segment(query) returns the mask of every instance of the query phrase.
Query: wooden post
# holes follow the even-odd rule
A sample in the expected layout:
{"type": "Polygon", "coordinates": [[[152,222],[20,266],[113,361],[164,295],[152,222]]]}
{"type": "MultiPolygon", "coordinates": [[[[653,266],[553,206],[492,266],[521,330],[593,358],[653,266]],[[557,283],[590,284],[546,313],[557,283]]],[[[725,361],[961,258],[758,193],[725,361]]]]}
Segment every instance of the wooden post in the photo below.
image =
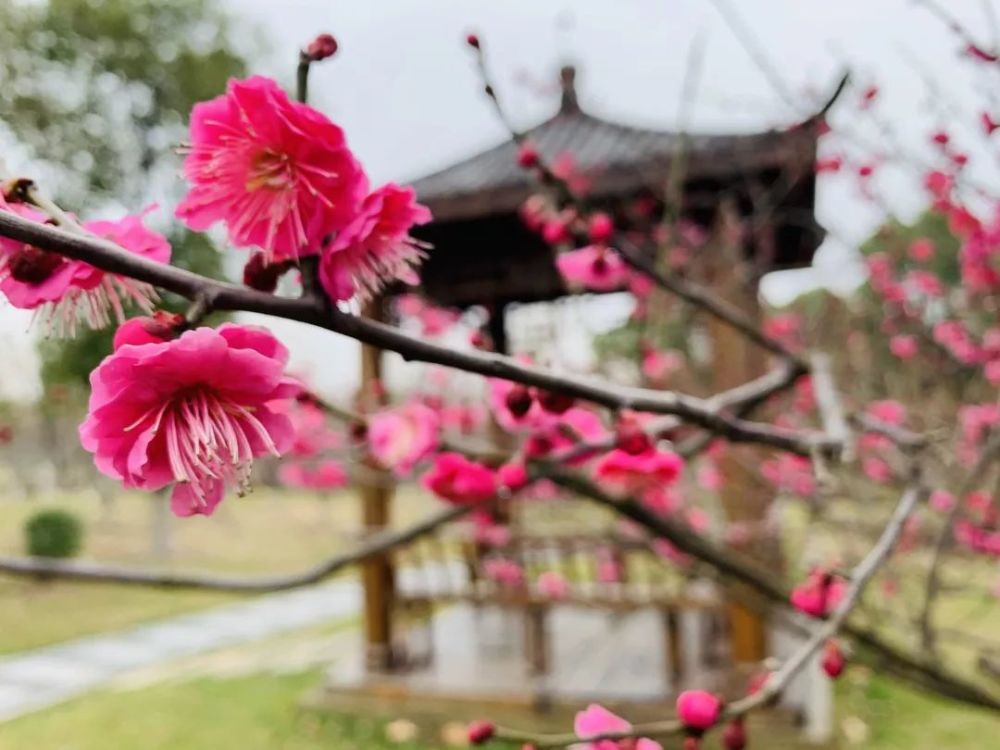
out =
{"type": "MultiPolygon", "coordinates": [[[[758,469],[767,454],[758,447],[729,445],[718,464],[724,483],[719,497],[728,522],[749,523],[759,530],[770,509],[773,493],[760,479],[758,469]]],[[[757,279],[751,262],[745,259],[743,246],[732,242],[734,211],[725,205],[720,208],[715,242],[708,255],[708,280],[717,294],[740,308],[753,319],[759,321],[761,317],[757,279]]],[[[767,366],[766,357],[760,348],[727,324],[706,316],[712,354],[712,387],[717,391],[737,386],[763,374],[767,366]]],[[[732,657],[736,663],[757,663],[766,656],[767,642],[765,610],[763,606],[747,604],[754,598],[742,589],[732,589],[734,595],[727,604],[727,616],[730,632],[732,657]]],[[[754,543],[740,549],[768,569],[781,570],[780,547],[771,540],[755,537],[754,543]]],[[[755,244],[769,241],[769,231],[762,237],[755,237],[755,244]]]]}
{"type": "MultiPolygon", "coordinates": [[[[394,575],[392,560],[388,555],[379,555],[368,559],[362,566],[363,608],[366,668],[373,672],[388,672],[394,666],[392,617],[393,613],[394,575]]],[[[365,535],[375,534],[389,525],[392,495],[391,479],[387,472],[381,470],[373,463],[367,460],[364,475],[359,483],[362,506],[362,521],[365,535]]],[[[363,344],[361,355],[361,384],[358,402],[359,410],[363,413],[376,409],[385,401],[382,386],[382,350],[363,344]]],[[[376,298],[365,305],[362,313],[365,317],[378,321],[384,321],[384,301],[376,298]]]]}

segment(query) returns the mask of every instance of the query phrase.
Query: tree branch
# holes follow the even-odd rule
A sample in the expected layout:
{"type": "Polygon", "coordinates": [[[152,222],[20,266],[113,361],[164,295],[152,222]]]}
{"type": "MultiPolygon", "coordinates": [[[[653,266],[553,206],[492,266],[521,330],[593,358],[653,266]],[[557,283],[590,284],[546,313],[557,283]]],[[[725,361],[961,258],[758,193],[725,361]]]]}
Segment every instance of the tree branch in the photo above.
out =
{"type": "Polygon", "coordinates": [[[755,442],[807,456],[817,451],[831,453],[839,446],[827,436],[814,432],[802,432],[736,418],[713,406],[710,401],[675,392],[615,386],[589,378],[556,374],[494,353],[454,350],[405,334],[390,326],[364,319],[329,306],[325,300],[314,298],[289,299],[218,281],[179,268],[155,262],[128,252],[108,241],[33,222],[9,212],[0,212],[0,236],[8,237],[88,263],[109,272],[143,281],[192,299],[203,298],[210,309],[255,312],[311,324],[402,355],[406,359],[434,363],[490,377],[501,378],[560,393],[613,409],[626,409],[661,414],[671,414],[712,431],[734,442],[755,442]]]}
{"type": "Polygon", "coordinates": [[[35,558],[0,557],[0,572],[13,576],[46,579],[54,578],[94,583],[109,583],[173,589],[199,589],[246,593],[264,593],[298,588],[317,583],[341,570],[409,543],[473,511],[474,505],[446,507],[404,530],[380,533],[371,537],[352,551],[334,556],[300,573],[288,575],[264,577],[231,577],[208,574],[191,574],[151,571],[116,565],[35,558]]]}

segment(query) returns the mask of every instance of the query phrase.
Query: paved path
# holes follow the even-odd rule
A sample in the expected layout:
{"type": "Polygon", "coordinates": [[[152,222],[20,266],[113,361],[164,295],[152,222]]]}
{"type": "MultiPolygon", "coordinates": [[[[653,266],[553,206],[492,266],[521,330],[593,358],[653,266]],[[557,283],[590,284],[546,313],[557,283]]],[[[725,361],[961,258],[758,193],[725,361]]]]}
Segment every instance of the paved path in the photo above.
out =
{"type": "Polygon", "coordinates": [[[257,640],[289,631],[355,615],[360,611],[360,586],[351,579],[263,597],[136,627],[62,643],[0,659],[0,722],[47,707],[106,684],[125,673],[166,663],[223,647],[257,640]]]}

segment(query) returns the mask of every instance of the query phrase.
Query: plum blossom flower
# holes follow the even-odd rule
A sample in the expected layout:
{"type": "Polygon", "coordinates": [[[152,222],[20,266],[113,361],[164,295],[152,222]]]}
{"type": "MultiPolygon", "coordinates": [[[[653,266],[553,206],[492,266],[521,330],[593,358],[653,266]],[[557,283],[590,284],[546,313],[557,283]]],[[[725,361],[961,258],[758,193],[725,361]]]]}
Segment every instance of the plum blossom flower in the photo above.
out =
{"type": "MultiPolygon", "coordinates": [[[[598,704],[590,704],[586,709],[577,713],[574,722],[574,732],[583,741],[606,734],[628,732],[632,724],[598,704]]],[[[660,744],[648,738],[639,738],[635,740],[618,741],[609,739],[603,739],[586,742],[585,747],[589,750],[623,750],[626,746],[636,750],[662,750],[660,744]]]]}
{"type": "Polygon", "coordinates": [[[156,490],[174,483],[171,504],[176,515],[211,514],[229,485],[243,492],[248,486],[253,459],[264,454],[280,455],[290,447],[294,433],[288,417],[272,407],[272,402],[293,396],[300,387],[283,374],[289,353],[266,329],[225,323],[217,329],[202,326],[166,342],[121,345],[92,372],[88,415],[80,427],[81,445],[93,455],[98,470],[129,488],[156,490]]]}
{"type": "Polygon", "coordinates": [[[629,279],[629,270],[619,254],[613,249],[598,245],[591,245],[579,249],[559,254],[555,262],[559,272],[570,287],[603,292],[621,289],[629,279]]]}
{"type": "Polygon", "coordinates": [[[594,477],[609,491],[622,495],[637,494],[673,483],[683,470],[684,462],[680,456],[670,451],[664,451],[653,448],[636,455],[631,454],[619,449],[610,450],[600,458],[594,468],[594,477]]]}
{"type": "Polygon", "coordinates": [[[545,571],[537,578],[536,585],[539,593],[546,598],[556,600],[565,598],[570,592],[570,585],[566,578],[560,573],[556,571],[545,571]]]}
{"type": "Polygon", "coordinates": [[[498,557],[485,560],[482,565],[484,577],[504,587],[517,588],[524,584],[524,570],[518,563],[508,558],[498,557]]]}
{"type": "Polygon", "coordinates": [[[320,280],[328,296],[333,300],[347,300],[357,294],[366,299],[388,283],[398,280],[413,284],[418,281],[414,269],[422,259],[421,244],[408,234],[413,226],[427,223],[431,218],[431,213],[426,207],[416,202],[413,189],[390,183],[374,191],[365,198],[356,217],[322,252],[320,264],[320,280]]]}
{"type": "Polygon", "coordinates": [[[918,344],[914,336],[901,334],[892,337],[889,343],[889,347],[892,354],[896,357],[904,360],[911,359],[917,355],[918,351],[918,344]]]}
{"type": "Polygon", "coordinates": [[[823,568],[816,568],[809,575],[806,581],[793,589],[790,600],[797,609],[806,614],[815,617],[824,617],[841,602],[846,592],[846,585],[844,581],[823,568]]]}
{"type": "Polygon", "coordinates": [[[349,477],[342,464],[334,459],[324,459],[313,464],[302,461],[286,461],[281,464],[278,470],[278,477],[281,483],[288,487],[301,489],[325,491],[342,488],[348,485],[349,477]]]}
{"type": "Polygon", "coordinates": [[[383,467],[391,469],[398,476],[404,476],[410,473],[414,466],[437,447],[441,419],[434,410],[419,402],[413,402],[400,408],[382,411],[369,417],[367,434],[369,449],[372,455],[383,467]]]}
{"type": "Polygon", "coordinates": [[[770,482],[778,489],[784,492],[804,498],[812,497],[816,491],[816,482],[810,459],[790,454],[783,454],[762,462],[760,472],[763,478],[770,482]]]}
{"type": "MultiPolygon", "coordinates": [[[[106,272],[82,261],[74,260],[7,238],[0,238],[0,290],[12,305],[21,309],[33,309],[53,334],[73,336],[81,319],[92,329],[106,328],[113,320],[125,322],[125,305],[134,304],[146,313],[151,313],[158,296],[151,285],[122,276],[106,272]]],[[[99,237],[110,240],[131,253],[161,263],[169,262],[171,250],[166,238],[143,225],[142,218],[150,209],[137,216],[128,216],[116,221],[93,221],[82,224],[85,230],[99,237]]],[[[9,204],[0,199],[0,209],[40,223],[45,221],[44,215],[22,204],[9,204]]]]}
{"type": "Polygon", "coordinates": [[[224,222],[231,243],[237,247],[260,247],[269,263],[317,253],[329,236],[344,229],[354,218],[367,190],[367,180],[361,167],[348,148],[342,130],[321,113],[307,105],[291,101],[275,81],[257,75],[244,80],[231,80],[224,95],[196,105],[191,112],[190,141],[183,168],[191,187],[175,214],[193,230],[204,231],[217,222],[224,222]]]}
{"type": "Polygon", "coordinates": [[[473,503],[489,499],[496,494],[496,475],[491,469],[468,459],[458,453],[444,452],[437,455],[432,466],[423,476],[422,484],[440,498],[455,503],[473,503]]]}

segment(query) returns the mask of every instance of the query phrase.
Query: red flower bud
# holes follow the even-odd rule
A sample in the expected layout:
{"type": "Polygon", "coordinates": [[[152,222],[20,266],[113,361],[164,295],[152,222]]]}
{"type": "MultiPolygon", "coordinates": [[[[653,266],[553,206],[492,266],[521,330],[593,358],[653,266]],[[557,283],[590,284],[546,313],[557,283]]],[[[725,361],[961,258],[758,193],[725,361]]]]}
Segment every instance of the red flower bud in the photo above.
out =
{"type": "Polygon", "coordinates": [[[728,724],[723,731],[721,737],[723,747],[727,750],[744,750],[747,745],[747,736],[742,718],[736,718],[728,724]]]}
{"type": "Polygon", "coordinates": [[[467,45],[475,49],[480,49],[480,41],[478,35],[474,33],[469,33],[466,38],[467,45]]]}
{"type": "Polygon", "coordinates": [[[722,700],[714,694],[703,690],[689,690],[681,693],[678,697],[676,703],[678,717],[688,731],[695,735],[699,735],[714,725],[718,720],[723,707],[722,700]]]}
{"type": "Polygon", "coordinates": [[[532,406],[534,399],[530,390],[526,387],[522,385],[515,385],[508,393],[505,400],[505,403],[508,409],[514,417],[520,418],[526,415],[532,406]]]}
{"type": "Polygon", "coordinates": [[[541,407],[549,413],[558,415],[567,412],[574,404],[576,399],[562,394],[549,392],[541,392],[538,396],[538,400],[541,407]]]}
{"type": "Polygon", "coordinates": [[[944,131],[936,131],[932,136],[932,140],[935,144],[940,146],[944,146],[948,144],[950,140],[948,133],[944,131]]]}
{"type": "Polygon", "coordinates": [[[139,345],[151,343],[160,343],[173,339],[186,321],[182,315],[165,311],[155,311],[152,316],[143,316],[130,319],[124,322],[116,331],[113,340],[113,348],[116,350],[124,345],[139,345]]]}
{"type": "Polygon", "coordinates": [[[468,741],[472,745],[481,745],[493,738],[496,728],[492,722],[478,720],[470,723],[467,730],[468,741]]]}
{"type": "Polygon", "coordinates": [[[652,448],[652,442],[639,423],[632,417],[626,416],[620,419],[616,427],[616,444],[619,449],[631,455],[639,455],[652,448]]]}
{"type": "Polygon", "coordinates": [[[600,211],[591,216],[588,227],[589,237],[591,242],[597,244],[604,243],[611,239],[614,231],[614,226],[613,221],[609,215],[600,211]]]}
{"type": "Polygon", "coordinates": [[[825,645],[821,664],[823,669],[829,677],[836,679],[841,675],[846,666],[846,659],[838,643],[834,640],[829,640],[825,645]]]}
{"type": "Polygon", "coordinates": [[[273,292],[276,288],[280,278],[290,267],[289,262],[283,261],[278,263],[268,264],[264,253],[257,252],[252,255],[244,268],[243,275],[243,283],[250,288],[265,292],[273,292]]]}
{"type": "Polygon", "coordinates": [[[334,55],[338,49],[338,44],[335,38],[329,33],[322,33],[317,36],[307,47],[304,53],[311,61],[316,62],[326,59],[334,55]]]}
{"type": "Polygon", "coordinates": [[[517,161],[520,166],[527,169],[537,166],[539,162],[539,153],[535,147],[529,143],[522,143],[518,150],[517,157],[517,161]]]}

